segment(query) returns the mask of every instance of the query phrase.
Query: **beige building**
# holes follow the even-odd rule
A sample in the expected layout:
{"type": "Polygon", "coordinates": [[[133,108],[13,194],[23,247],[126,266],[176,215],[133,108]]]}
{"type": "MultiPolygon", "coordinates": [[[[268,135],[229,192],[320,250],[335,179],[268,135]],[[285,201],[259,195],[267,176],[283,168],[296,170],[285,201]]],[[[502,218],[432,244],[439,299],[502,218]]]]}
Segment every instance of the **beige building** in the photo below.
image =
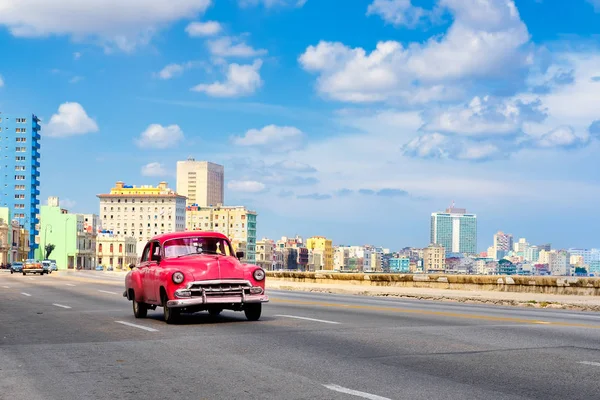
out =
{"type": "Polygon", "coordinates": [[[137,263],[137,242],[136,238],[130,236],[107,234],[109,233],[99,233],[96,239],[96,244],[97,264],[107,267],[112,266],[116,269],[127,269],[128,265],[137,263]]]}
{"type": "Polygon", "coordinates": [[[228,237],[232,243],[235,251],[245,251],[244,262],[253,263],[256,261],[256,221],[257,213],[242,206],[226,206],[218,205],[214,207],[187,206],[186,210],[186,230],[192,230],[213,231],[222,233],[228,237]]]}
{"type": "Polygon", "coordinates": [[[333,265],[334,270],[343,270],[349,266],[350,249],[347,247],[343,247],[341,246],[334,249],[334,267],[333,265]]]}
{"type": "Polygon", "coordinates": [[[156,235],[168,232],[184,231],[186,222],[186,199],[168,187],[166,182],[160,182],[157,187],[149,186],[142,186],[138,187],[125,184],[119,180],[109,194],[101,194],[97,196],[100,200],[100,221],[102,228],[114,234],[134,237],[138,242],[143,243],[156,235]]]}
{"type": "Polygon", "coordinates": [[[274,270],[275,264],[275,241],[268,239],[264,238],[261,240],[256,242],[256,265],[257,265],[266,270],[274,270]]]}
{"type": "Polygon", "coordinates": [[[9,261],[9,253],[11,249],[10,237],[9,236],[10,231],[8,222],[3,219],[0,219],[0,264],[7,264],[9,261]]]}
{"type": "Polygon", "coordinates": [[[197,161],[190,157],[187,161],[177,161],[176,189],[177,193],[187,198],[186,206],[196,205],[201,207],[216,206],[224,203],[224,167],[220,165],[206,161],[197,161]]]}
{"type": "Polygon", "coordinates": [[[440,273],[445,271],[445,250],[443,246],[436,244],[431,244],[426,248],[424,250],[424,269],[426,273],[440,273]]]}

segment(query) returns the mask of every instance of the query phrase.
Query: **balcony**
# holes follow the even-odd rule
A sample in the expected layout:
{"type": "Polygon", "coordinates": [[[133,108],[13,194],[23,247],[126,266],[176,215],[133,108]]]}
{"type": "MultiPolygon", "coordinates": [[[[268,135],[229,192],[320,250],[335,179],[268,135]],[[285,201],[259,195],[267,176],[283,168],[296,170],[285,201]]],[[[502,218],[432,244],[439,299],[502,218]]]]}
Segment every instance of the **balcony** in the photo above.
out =
{"type": "Polygon", "coordinates": [[[31,167],[34,168],[40,168],[40,162],[35,159],[32,158],[31,163],[31,167]]]}
{"type": "Polygon", "coordinates": [[[32,198],[31,203],[33,205],[38,205],[40,204],[40,200],[36,198],[32,198]]]}
{"type": "Polygon", "coordinates": [[[34,151],[30,154],[32,154],[32,158],[36,159],[40,158],[40,153],[38,151],[34,151]]]}
{"type": "Polygon", "coordinates": [[[40,132],[34,131],[33,138],[34,141],[38,141],[41,140],[41,135],[38,133],[40,132]]]}
{"type": "Polygon", "coordinates": [[[41,147],[39,142],[35,141],[34,140],[33,147],[34,149],[39,150],[40,148],[41,147]]]}
{"type": "Polygon", "coordinates": [[[32,196],[38,196],[40,195],[40,191],[38,189],[32,188],[31,193],[32,196]]]}

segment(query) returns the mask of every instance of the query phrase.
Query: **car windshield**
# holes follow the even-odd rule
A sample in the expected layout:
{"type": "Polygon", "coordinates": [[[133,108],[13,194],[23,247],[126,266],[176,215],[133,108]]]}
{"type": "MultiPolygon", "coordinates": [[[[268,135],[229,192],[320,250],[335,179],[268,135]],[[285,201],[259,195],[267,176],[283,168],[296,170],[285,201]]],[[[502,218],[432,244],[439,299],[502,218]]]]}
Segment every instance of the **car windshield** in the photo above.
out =
{"type": "Polygon", "coordinates": [[[23,264],[20,262],[16,262],[12,264],[14,267],[22,266],[23,264]]]}
{"type": "Polygon", "coordinates": [[[228,256],[233,255],[233,251],[228,241],[224,239],[215,237],[190,237],[171,239],[164,242],[164,250],[165,258],[172,258],[197,254],[216,254],[228,256]]]}

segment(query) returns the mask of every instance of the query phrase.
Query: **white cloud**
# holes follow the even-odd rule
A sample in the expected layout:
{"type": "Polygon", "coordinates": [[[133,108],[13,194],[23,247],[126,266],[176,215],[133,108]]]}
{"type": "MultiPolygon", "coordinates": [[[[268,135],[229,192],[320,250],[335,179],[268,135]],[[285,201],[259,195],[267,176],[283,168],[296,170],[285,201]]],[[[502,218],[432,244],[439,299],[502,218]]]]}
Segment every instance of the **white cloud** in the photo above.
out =
{"type": "Polygon", "coordinates": [[[297,172],[316,172],[316,169],[308,164],[295,161],[291,160],[286,160],[273,164],[272,167],[273,168],[286,171],[297,172]]]}
{"type": "Polygon", "coordinates": [[[4,81],[2,75],[0,75],[0,88],[4,86],[4,81]]]}
{"type": "Polygon", "coordinates": [[[160,79],[167,80],[182,75],[185,70],[191,68],[192,64],[190,61],[186,63],[178,64],[174,63],[166,65],[163,69],[156,74],[160,79]]]}
{"type": "Polygon", "coordinates": [[[256,193],[264,191],[266,187],[263,183],[256,181],[230,181],[227,186],[230,190],[238,192],[252,193],[256,193]]]}
{"type": "Polygon", "coordinates": [[[168,175],[168,173],[165,168],[161,163],[157,162],[152,162],[142,166],[141,171],[141,175],[143,176],[154,177],[159,177],[168,175]]]}
{"type": "Polygon", "coordinates": [[[75,41],[91,40],[104,46],[107,51],[116,48],[125,51],[131,51],[138,45],[148,43],[154,33],[165,26],[184,18],[192,18],[204,12],[211,4],[211,0],[179,0],[175,2],[160,0],[88,0],[84,1],[58,0],[51,1],[45,0],[0,0],[0,25],[6,26],[12,35],[18,37],[45,37],[51,35],[70,35],[75,41]]]}
{"type": "Polygon", "coordinates": [[[262,5],[266,8],[281,7],[291,6],[292,7],[302,7],[308,0],[239,0],[238,2],[241,7],[248,7],[253,6],[262,5]]]}
{"type": "Polygon", "coordinates": [[[289,126],[283,126],[269,125],[259,129],[249,129],[244,136],[233,137],[233,143],[240,146],[255,146],[267,151],[278,152],[283,152],[295,150],[301,147],[304,136],[303,132],[297,128],[289,126]]]}
{"type": "Polygon", "coordinates": [[[67,102],[60,105],[57,113],[51,116],[50,120],[46,126],[42,127],[44,135],[50,137],[65,137],[79,135],[96,132],[99,130],[97,123],[93,119],[89,117],[84,109],[79,103],[73,102],[67,102]]]}
{"type": "Polygon", "coordinates": [[[215,82],[211,84],[200,84],[192,88],[191,91],[204,92],[210,96],[219,97],[234,97],[250,95],[254,93],[263,83],[259,72],[262,65],[262,60],[255,60],[253,64],[249,65],[242,65],[235,63],[229,64],[225,82],[215,82]]]}
{"type": "Polygon", "coordinates": [[[69,81],[69,83],[74,84],[79,82],[83,80],[84,78],[81,76],[76,76],[72,77],[69,81]]]}
{"type": "Polygon", "coordinates": [[[135,140],[138,147],[143,148],[148,148],[163,149],[175,146],[185,138],[183,132],[179,126],[175,124],[167,126],[166,127],[159,124],[150,124],[144,132],[142,132],[139,138],[135,140]]]}
{"type": "Polygon", "coordinates": [[[401,26],[414,27],[424,18],[429,16],[430,12],[420,7],[414,6],[411,0],[374,0],[373,3],[368,6],[367,12],[367,16],[374,15],[379,15],[383,20],[396,26],[401,26]]]}
{"type": "Polygon", "coordinates": [[[321,41],[315,46],[309,46],[299,58],[302,67],[308,71],[318,73],[317,90],[331,99],[353,102],[373,102],[398,98],[415,100],[415,90],[425,90],[426,96],[419,92],[425,101],[452,98],[470,81],[474,84],[477,79],[516,79],[513,74],[530,64],[529,53],[522,48],[530,41],[526,26],[521,20],[512,0],[489,2],[478,0],[441,0],[440,4],[453,14],[455,20],[444,35],[431,37],[426,43],[412,43],[405,47],[400,42],[392,41],[379,42],[371,54],[362,48],[351,48],[341,43],[321,41]],[[432,87],[439,92],[431,92],[432,87]]]}
{"type": "Polygon", "coordinates": [[[216,21],[208,21],[204,22],[193,22],[188,25],[185,30],[190,37],[199,37],[212,36],[217,34],[222,31],[222,27],[220,23],[216,21]]]}
{"type": "Polygon", "coordinates": [[[572,148],[584,145],[588,142],[590,138],[588,133],[584,131],[583,135],[577,135],[572,127],[568,126],[561,126],[535,139],[533,139],[531,144],[536,147],[545,148],[572,148]]]}
{"type": "Polygon", "coordinates": [[[208,41],[207,45],[211,54],[217,57],[235,57],[244,58],[260,56],[267,54],[267,50],[263,49],[255,49],[251,46],[245,43],[244,39],[240,37],[235,37],[225,36],[217,39],[208,41]]]}

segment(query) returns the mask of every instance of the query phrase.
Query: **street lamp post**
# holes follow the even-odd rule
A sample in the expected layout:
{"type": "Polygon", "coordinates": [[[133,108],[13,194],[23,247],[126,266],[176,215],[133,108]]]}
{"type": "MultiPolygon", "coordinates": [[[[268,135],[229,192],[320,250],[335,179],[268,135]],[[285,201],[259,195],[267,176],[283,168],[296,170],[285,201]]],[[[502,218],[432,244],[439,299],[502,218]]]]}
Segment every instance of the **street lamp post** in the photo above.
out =
{"type": "Polygon", "coordinates": [[[69,267],[68,260],[69,262],[68,255],[67,236],[67,224],[70,219],[71,216],[67,216],[65,219],[65,239],[64,243],[65,247],[66,267],[66,269],[69,269],[69,267]]]}
{"type": "Polygon", "coordinates": [[[50,228],[50,233],[52,233],[52,225],[48,224],[47,224],[44,229],[44,245],[42,249],[42,254],[45,260],[45,258],[47,258],[46,250],[47,240],[47,230],[49,226],[50,228]]]}

